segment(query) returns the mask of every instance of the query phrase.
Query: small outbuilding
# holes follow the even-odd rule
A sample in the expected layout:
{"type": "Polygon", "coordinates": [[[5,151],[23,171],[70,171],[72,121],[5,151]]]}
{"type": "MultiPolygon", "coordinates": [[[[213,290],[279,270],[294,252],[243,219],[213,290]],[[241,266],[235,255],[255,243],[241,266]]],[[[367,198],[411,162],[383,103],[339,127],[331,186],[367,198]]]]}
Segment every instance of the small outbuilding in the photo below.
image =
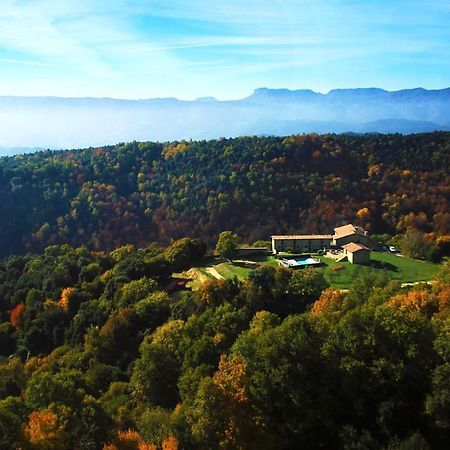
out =
{"type": "Polygon", "coordinates": [[[239,248],[238,246],[236,257],[246,257],[259,256],[263,256],[269,254],[268,248],[266,247],[256,247],[244,246],[240,246],[239,248]]]}
{"type": "Polygon", "coordinates": [[[349,262],[353,264],[370,264],[370,249],[362,244],[352,242],[347,244],[342,245],[343,250],[349,262]]]}

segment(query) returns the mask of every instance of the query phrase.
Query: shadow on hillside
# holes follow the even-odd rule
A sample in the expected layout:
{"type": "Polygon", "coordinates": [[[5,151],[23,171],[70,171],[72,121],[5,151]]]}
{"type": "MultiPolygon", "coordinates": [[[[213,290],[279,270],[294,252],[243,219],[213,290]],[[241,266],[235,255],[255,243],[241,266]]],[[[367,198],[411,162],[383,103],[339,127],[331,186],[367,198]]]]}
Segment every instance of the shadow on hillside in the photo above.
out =
{"type": "Polygon", "coordinates": [[[248,262],[240,261],[233,261],[232,265],[243,268],[254,269],[260,266],[260,264],[256,262],[246,261],[248,262]]]}
{"type": "Polygon", "coordinates": [[[399,268],[396,266],[388,262],[376,261],[372,260],[369,266],[378,269],[387,270],[393,272],[399,272],[399,268]]]}

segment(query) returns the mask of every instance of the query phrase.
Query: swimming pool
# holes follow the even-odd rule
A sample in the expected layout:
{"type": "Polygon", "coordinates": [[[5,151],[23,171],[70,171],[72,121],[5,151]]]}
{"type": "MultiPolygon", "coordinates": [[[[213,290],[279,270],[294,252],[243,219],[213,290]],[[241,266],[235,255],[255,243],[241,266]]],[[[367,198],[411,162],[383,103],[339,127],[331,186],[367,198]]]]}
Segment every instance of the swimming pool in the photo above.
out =
{"type": "Polygon", "coordinates": [[[321,261],[314,258],[310,256],[305,256],[303,257],[298,257],[294,259],[280,259],[280,265],[284,266],[282,267],[296,268],[310,266],[316,266],[321,264],[321,261]]]}

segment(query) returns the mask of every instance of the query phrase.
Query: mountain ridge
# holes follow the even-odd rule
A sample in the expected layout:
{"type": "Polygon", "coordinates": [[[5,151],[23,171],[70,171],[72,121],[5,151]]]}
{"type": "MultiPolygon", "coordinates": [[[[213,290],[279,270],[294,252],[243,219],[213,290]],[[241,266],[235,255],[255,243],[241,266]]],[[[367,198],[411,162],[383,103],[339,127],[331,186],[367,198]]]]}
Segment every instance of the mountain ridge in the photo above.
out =
{"type": "Polygon", "coordinates": [[[389,91],[379,88],[364,88],[334,89],[325,94],[308,89],[289,90],[291,89],[256,88],[251,95],[240,99],[228,100],[219,100],[212,97],[201,97],[194,100],[183,100],[172,97],[141,99],[121,99],[115,98],[38,96],[34,97],[0,96],[0,147],[10,148],[80,148],[132,141],[165,141],[197,139],[210,139],[248,135],[273,134],[279,136],[316,132],[321,133],[338,133],[347,132],[412,133],[450,130],[450,88],[431,90],[420,88],[389,91]]]}
{"type": "Polygon", "coordinates": [[[221,103],[225,103],[244,100],[256,94],[264,93],[268,92],[274,94],[278,93],[289,94],[300,94],[298,93],[309,94],[324,97],[338,93],[359,93],[363,92],[368,93],[391,94],[398,95],[405,93],[411,93],[416,92],[432,94],[443,93],[450,95],[450,87],[435,89],[428,89],[421,87],[401,89],[392,91],[381,88],[374,87],[342,88],[334,88],[325,93],[308,89],[271,88],[267,87],[260,87],[254,89],[250,95],[240,98],[222,100],[212,96],[200,96],[192,100],[174,97],[164,97],[132,98],[103,96],[102,97],[88,96],[63,96],[45,95],[41,96],[37,95],[29,95],[25,96],[17,95],[0,95],[0,100],[5,99],[47,99],[70,100],[93,100],[106,101],[110,100],[117,101],[137,102],[158,101],[165,100],[170,101],[189,102],[194,103],[198,101],[213,100],[221,103]]]}

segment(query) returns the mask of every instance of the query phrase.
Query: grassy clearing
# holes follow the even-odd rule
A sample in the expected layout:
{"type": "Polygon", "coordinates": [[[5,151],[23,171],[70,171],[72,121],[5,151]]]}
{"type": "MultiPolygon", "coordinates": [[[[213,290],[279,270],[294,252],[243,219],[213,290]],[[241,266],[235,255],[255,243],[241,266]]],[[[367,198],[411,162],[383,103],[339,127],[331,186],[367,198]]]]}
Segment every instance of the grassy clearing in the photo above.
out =
{"type": "MultiPolygon", "coordinates": [[[[241,280],[246,278],[253,268],[249,266],[242,261],[235,261],[231,263],[228,261],[220,263],[214,266],[220,275],[221,275],[225,278],[231,278],[236,277],[241,280]]],[[[261,256],[263,257],[252,258],[250,262],[256,263],[262,265],[278,266],[277,260],[271,256],[261,256]]]]}
{"type": "MultiPolygon", "coordinates": [[[[237,261],[231,263],[228,261],[221,258],[208,258],[203,261],[202,264],[181,273],[174,274],[175,277],[184,278],[189,278],[192,280],[186,285],[194,290],[198,290],[201,284],[208,279],[214,279],[215,277],[207,269],[215,269],[218,273],[218,274],[227,279],[235,277],[241,280],[246,279],[252,268],[250,267],[246,267],[243,262],[237,261]]],[[[275,267],[278,266],[277,260],[271,256],[262,257],[252,258],[252,262],[259,264],[270,265],[275,267]]]]}
{"type": "Polygon", "coordinates": [[[183,272],[173,274],[174,278],[186,279],[190,279],[186,286],[194,290],[198,290],[201,285],[209,278],[212,277],[206,272],[205,268],[201,268],[195,267],[183,272]]]}
{"type": "MultiPolygon", "coordinates": [[[[355,278],[364,275],[379,275],[384,274],[390,279],[397,280],[403,283],[431,280],[441,265],[422,261],[414,260],[396,255],[388,252],[371,252],[371,266],[354,265],[347,262],[339,263],[323,256],[319,257],[324,264],[323,268],[325,277],[332,287],[343,289],[350,288],[355,278]],[[343,266],[344,269],[337,271],[332,269],[337,266],[343,266]]],[[[213,268],[225,279],[236,277],[241,280],[245,279],[252,269],[242,262],[236,261],[232,263],[221,258],[210,258],[201,265],[179,275],[193,280],[188,284],[194,291],[207,279],[214,278],[212,274],[207,272],[207,268],[213,268]]],[[[252,258],[255,263],[263,265],[278,266],[278,260],[271,256],[252,258]]]]}
{"type": "Polygon", "coordinates": [[[245,279],[248,275],[252,269],[238,265],[235,263],[224,262],[215,266],[217,272],[221,275],[226,279],[236,277],[240,279],[245,279]]]}
{"type": "Polygon", "coordinates": [[[369,274],[371,275],[384,274],[390,279],[397,280],[403,283],[409,282],[426,281],[432,279],[435,274],[439,269],[440,265],[431,263],[407,258],[386,252],[371,252],[371,266],[354,265],[347,262],[340,263],[328,258],[320,257],[321,261],[325,264],[324,273],[326,280],[334,287],[343,288],[347,288],[351,287],[353,280],[359,276],[369,274]],[[332,268],[338,266],[343,266],[344,269],[337,271],[332,268]]]}

